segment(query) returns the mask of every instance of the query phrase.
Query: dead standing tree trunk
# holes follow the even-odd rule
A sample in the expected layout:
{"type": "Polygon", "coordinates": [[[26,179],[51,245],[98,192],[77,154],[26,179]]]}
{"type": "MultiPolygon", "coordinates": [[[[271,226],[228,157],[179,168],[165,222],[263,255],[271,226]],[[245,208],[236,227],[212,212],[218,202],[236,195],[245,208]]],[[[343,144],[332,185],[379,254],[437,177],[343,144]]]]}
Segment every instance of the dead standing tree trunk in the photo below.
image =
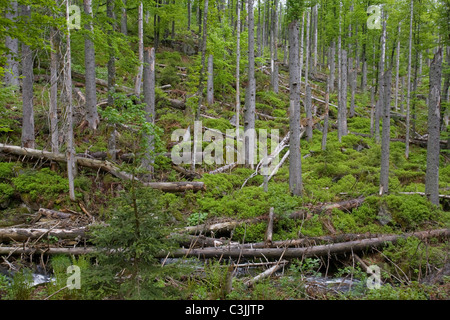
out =
{"type": "Polygon", "coordinates": [[[292,194],[298,196],[302,194],[301,158],[300,145],[300,88],[301,84],[300,77],[300,70],[298,54],[299,54],[299,38],[298,40],[299,30],[298,21],[295,20],[289,24],[289,75],[290,97],[290,121],[289,125],[290,131],[290,139],[289,150],[290,154],[289,173],[289,187],[292,194]]]}
{"type": "Polygon", "coordinates": [[[431,63],[429,75],[430,81],[429,81],[428,116],[428,129],[427,158],[427,165],[425,183],[425,193],[428,195],[430,202],[438,206],[439,204],[439,175],[440,129],[440,99],[441,87],[442,67],[443,53],[442,48],[439,48],[431,63]]]}
{"type": "Polygon", "coordinates": [[[211,53],[208,57],[208,67],[207,86],[207,103],[208,105],[212,105],[214,102],[214,83],[213,64],[213,56],[211,53]]]}
{"type": "MultiPolygon", "coordinates": [[[[21,142],[23,147],[34,148],[35,144],[34,121],[33,94],[33,52],[28,44],[22,43],[22,74],[23,78],[22,83],[23,117],[21,142]]],[[[26,20],[30,19],[31,15],[31,10],[29,5],[21,5],[21,15],[27,18],[26,20]]]]}
{"type": "Polygon", "coordinates": [[[244,141],[244,146],[245,164],[253,168],[255,154],[254,149],[256,145],[255,127],[256,84],[255,79],[255,71],[254,28],[254,23],[253,6],[254,0],[249,0],[248,3],[248,84],[246,90],[244,114],[244,130],[245,134],[244,141]]]}
{"type": "MultiPolygon", "coordinates": [[[[5,44],[6,48],[11,52],[6,55],[6,68],[8,69],[5,74],[5,86],[19,86],[19,65],[18,61],[19,45],[19,40],[6,36],[5,39],[5,44]]],[[[18,7],[17,1],[10,1],[9,8],[5,15],[5,18],[13,21],[17,17],[18,7]]]]}
{"type": "MultiPolygon", "coordinates": [[[[99,116],[97,110],[96,83],[95,58],[95,51],[93,41],[90,39],[93,35],[93,24],[90,20],[85,26],[86,31],[85,40],[85,83],[86,101],[85,105],[86,113],[86,120],[88,123],[90,129],[96,130],[99,122],[99,116]]],[[[93,18],[92,11],[92,0],[84,0],[84,9],[85,13],[91,19],[93,18]]]]}
{"type": "MultiPolygon", "coordinates": [[[[146,115],[146,121],[153,126],[155,122],[155,52],[154,47],[150,49],[146,49],[144,53],[143,85],[144,95],[144,99],[146,115]]],[[[155,147],[154,144],[154,138],[152,133],[147,132],[143,134],[146,141],[146,150],[142,163],[143,168],[149,173],[145,175],[144,180],[148,181],[151,180],[153,171],[153,160],[155,147]]]]}

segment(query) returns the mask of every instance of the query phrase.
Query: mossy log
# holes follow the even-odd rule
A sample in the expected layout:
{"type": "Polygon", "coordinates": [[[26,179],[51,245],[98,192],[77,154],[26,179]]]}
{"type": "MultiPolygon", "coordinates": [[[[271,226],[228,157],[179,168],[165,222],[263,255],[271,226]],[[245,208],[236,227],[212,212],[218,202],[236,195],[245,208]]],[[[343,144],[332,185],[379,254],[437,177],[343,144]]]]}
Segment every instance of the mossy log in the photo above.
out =
{"type": "MultiPolygon", "coordinates": [[[[143,186],[161,190],[165,192],[181,192],[189,190],[198,191],[205,190],[205,186],[203,182],[149,182],[145,183],[138,180],[137,178],[130,174],[122,171],[112,163],[108,161],[103,161],[95,159],[91,159],[82,157],[75,157],[76,164],[78,165],[108,172],[117,177],[124,180],[135,180],[142,183],[143,186]]],[[[61,153],[54,153],[47,151],[28,148],[24,148],[17,146],[8,145],[0,143],[0,152],[8,153],[21,156],[26,156],[38,158],[44,158],[48,160],[59,162],[67,162],[66,155],[61,153]]]]}
{"type": "Polygon", "coordinates": [[[450,229],[440,229],[410,233],[401,235],[395,235],[383,236],[354,241],[299,248],[242,248],[238,246],[232,247],[215,247],[199,249],[178,249],[168,255],[171,257],[178,258],[185,257],[214,258],[232,258],[230,259],[244,258],[285,259],[314,257],[343,254],[349,252],[356,252],[384,246],[388,243],[396,243],[398,240],[410,237],[416,237],[420,239],[435,238],[446,238],[450,237],[450,229]]]}
{"type": "Polygon", "coordinates": [[[28,239],[33,240],[43,238],[48,236],[55,237],[61,240],[65,240],[84,239],[86,238],[86,228],[82,227],[73,229],[56,229],[34,228],[17,228],[12,227],[8,228],[4,228],[0,229],[0,242],[18,241],[20,242],[28,240],[28,239]]]}

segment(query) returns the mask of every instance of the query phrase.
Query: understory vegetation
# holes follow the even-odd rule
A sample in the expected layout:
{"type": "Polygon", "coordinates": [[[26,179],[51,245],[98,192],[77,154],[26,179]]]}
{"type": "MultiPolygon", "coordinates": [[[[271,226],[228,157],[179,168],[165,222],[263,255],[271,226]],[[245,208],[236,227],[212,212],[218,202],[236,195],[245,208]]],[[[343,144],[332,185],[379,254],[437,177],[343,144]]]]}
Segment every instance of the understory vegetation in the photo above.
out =
{"type": "MultiPolygon", "coordinates": [[[[289,186],[289,158],[272,177],[264,191],[264,178],[254,167],[238,165],[221,173],[210,172],[225,164],[174,165],[167,155],[173,149],[172,132],[177,129],[192,129],[198,104],[197,89],[201,64],[200,55],[188,55],[174,49],[172,43],[161,43],[156,53],[156,87],[171,85],[171,90],[156,88],[156,109],[155,126],[145,127],[144,104],[134,95],[116,91],[114,106],[104,106],[109,93],[100,88],[97,95],[100,123],[95,131],[82,126],[82,101],[75,101],[74,148],[78,156],[94,157],[94,153],[109,155],[109,140],[113,127],[116,131],[117,168],[133,176],[128,182],[101,169],[96,170],[78,165],[74,184],[76,201],[70,200],[66,163],[0,152],[0,227],[25,226],[38,222],[34,227],[87,227],[86,239],[68,240],[46,235],[20,244],[32,248],[88,248],[96,251],[78,255],[10,254],[0,261],[0,300],[168,299],[214,300],[219,299],[268,300],[278,299],[345,300],[450,300],[449,239],[407,237],[379,247],[341,254],[291,259],[269,277],[250,283],[253,278],[276,263],[270,259],[232,259],[172,258],[169,254],[181,248],[178,236],[188,227],[210,226],[217,223],[236,222],[232,229],[203,232],[202,236],[226,243],[260,243],[265,241],[271,207],[274,214],[272,241],[307,239],[321,245],[326,238],[347,235],[402,235],[422,231],[450,228],[450,153],[442,147],[439,160],[439,206],[435,206],[424,196],[427,147],[411,143],[409,157],[405,158],[405,126],[403,117],[391,119],[389,173],[389,194],[380,195],[381,146],[371,135],[370,91],[355,94],[355,116],[348,119],[348,134],[339,141],[336,124],[337,110],[330,104],[330,120],[326,148],[322,149],[325,104],[315,100],[316,111],[312,140],[301,139],[303,196],[292,195],[289,186]],[[204,183],[205,189],[200,191],[166,192],[147,187],[134,178],[141,175],[143,136],[150,129],[155,138],[152,181],[165,182],[194,181],[204,183]],[[71,214],[71,218],[52,224],[38,213],[40,208],[71,214]],[[367,266],[379,266],[381,287],[374,289],[369,288],[367,266]],[[361,198],[361,204],[350,209],[319,210],[322,206],[361,198]],[[183,100],[184,108],[175,108],[169,101],[176,98],[183,100]],[[81,287],[73,289],[68,285],[79,280],[81,287]],[[46,276],[46,281],[36,282],[37,275],[46,276]],[[72,272],[71,265],[79,268],[72,272]]],[[[203,127],[224,132],[234,128],[235,104],[234,67],[229,56],[236,49],[234,42],[222,40],[233,33],[232,28],[213,20],[208,41],[211,52],[225,59],[216,59],[215,101],[201,109],[203,127]]],[[[289,133],[289,73],[285,64],[280,63],[280,90],[276,95],[270,88],[271,79],[267,72],[271,49],[266,47],[261,57],[256,59],[256,129],[279,130],[278,142],[289,133]]],[[[17,87],[0,87],[0,143],[21,146],[22,97],[17,87]]],[[[34,85],[35,149],[50,150],[49,83],[37,80],[34,85]]],[[[118,57],[118,85],[133,87],[137,61],[126,57],[134,55],[128,43],[122,43],[124,49],[118,57]]],[[[415,129],[420,136],[427,133],[427,107],[428,83],[423,79],[417,89],[415,129]]],[[[100,49],[96,57],[98,78],[106,82],[108,53],[100,49]]],[[[316,76],[310,80],[314,95],[322,99],[327,84],[316,76]]],[[[199,40],[191,41],[187,31],[178,33],[172,42],[195,46],[199,40]]],[[[73,70],[85,74],[83,58],[74,54],[73,70]]],[[[248,31],[241,33],[242,52],[247,52],[248,31]]],[[[75,34],[73,51],[82,50],[81,35],[75,34]]],[[[129,16],[129,34],[137,34],[134,17],[129,16]]],[[[48,74],[46,67],[35,64],[34,75],[48,74]]],[[[246,70],[248,57],[242,56],[241,69],[246,70]]],[[[324,78],[329,71],[323,68],[316,73],[324,78]]],[[[241,105],[245,104],[245,90],[240,90],[241,105]]],[[[337,104],[336,94],[330,94],[330,103],[337,104]]],[[[282,61],[286,52],[280,48],[278,60],[282,61]]],[[[153,25],[148,23],[146,33],[153,34],[153,25]]],[[[302,100],[301,119],[307,118],[302,100]]],[[[290,148],[286,148],[278,155],[281,160],[290,148]]],[[[244,86],[248,80],[244,73],[241,81],[244,86]]],[[[39,52],[37,57],[44,59],[44,52],[39,52]]],[[[442,140],[448,139],[443,129],[442,140]]]]}

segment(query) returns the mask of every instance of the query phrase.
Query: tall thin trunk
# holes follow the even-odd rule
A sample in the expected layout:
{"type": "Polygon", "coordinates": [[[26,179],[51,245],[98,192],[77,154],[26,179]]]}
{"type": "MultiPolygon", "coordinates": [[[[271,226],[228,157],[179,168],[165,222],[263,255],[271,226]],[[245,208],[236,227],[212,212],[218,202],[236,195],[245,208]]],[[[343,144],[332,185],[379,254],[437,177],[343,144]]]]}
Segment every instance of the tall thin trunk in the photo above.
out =
{"type": "MultiPolygon", "coordinates": [[[[87,33],[85,36],[85,78],[86,100],[85,109],[86,107],[86,120],[88,123],[90,129],[96,130],[99,122],[99,117],[97,109],[96,84],[95,80],[96,76],[95,67],[95,51],[93,42],[90,37],[93,35],[93,26],[91,21],[85,26],[87,33]]],[[[84,9],[86,14],[92,18],[92,0],[84,0],[84,9]]]]}
{"type": "MultiPolygon", "coordinates": [[[[6,48],[11,52],[6,55],[6,69],[8,69],[5,74],[5,86],[19,86],[19,64],[18,59],[19,45],[19,40],[6,36],[5,39],[5,44],[6,48]]],[[[9,8],[10,11],[6,11],[5,18],[13,21],[17,17],[18,7],[17,1],[10,1],[9,8]]]]}
{"type": "Polygon", "coordinates": [[[55,43],[60,40],[57,37],[57,29],[52,27],[50,29],[50,38],[51,50],[50,57],[51,61],[50,66],[50,108],[49,113],[51,132],[51,148],[52,152],[57,153],[59,152],[59,137],[58,122],[57,101],[58,91],[57,93],[58,71],[58,65],[59,65],[57,49],[58,47],[55,43]]]}
{"type": "MultiPolygon", "coordinates": [[[[114,33],[115,23],[114,0],[107,0],[106,4],[107,6],[107,16],[110,20],[111,30],[108,31],[107,43],[108,43],[109,58],[107,64],[107,87],[108,91],[107,96],[107,102],[109,106],[113,106],[115,100],[114,96],[115,92],[116,79],[115,56],[115,50],[112,38],[112,34],[114,33]]],[[[108,126],[109,139],[108,137],[108,159],[112,161],[116,161],[116,128],[115,124],[108,126]]]]}
{"type": "Polygon", "coordinates": [[[278,56],[278,45],[277,41],[278,35],[278,17],[277,12],[278,4],[278,0],[274,0],[273,12],[272,19],[272,34],[271,32],[272,38],[272,76],[271,80],[272,90],[276,93],[278,93],[279,89],[278,82],[279,77],[278,56]]]}
{"type": "Polygon", "coordinates": [[[427,165],[425,181],[425,192],[429,198],[430,202],[437,206],[439,205],[439,168],[440,146],[440,104],[441,84],[442,68],[443,52],[441,48],[439,49],[430,65],[429,80],[430,86],[428,104],[428,132],[427,155],[427,165]]]}
{"type": "Polygon", "coordinates": [[[313,66],[312,68],[313,74],[315,74],[317,70],[318,56],[318,4],[316,4],[313,8],[313,19],[314,23],[313,36],[313,47],[312,51],[314,56],[313,62],[313,66]]]}
{"type": "Polygon", "coordinates": [[[308,83],[309,76],[310,52],[310,24],[311,16],[309,11],[307,11],[306,16],[306,50],[305,54],[306,58],[305,63],[305,89],[306,91],[306,86],[308,83]]]}
{"type": "Polygon", "coordinates": [[[141,1],[138,7],[138,53],[139,63],[138,72],[135,81],[135,85],[134,92],[137,97],[139,97],[141,92],[141,87],[142,83],[144,56],[143,58],[144,53],[143,34],[143,2],[141,1]]]}
{"type": "Polygon", "coordinates": [[[363,92],[365,92],[367,87],[367,64],[366,49],[366,45],[365,41],[362,45],[362,59],[361,57],[362,63],[361,82],[361,86],[360,90],[363,92]]]}
{"type": "Polygon", "coordinates": [[[246,91],[244,114],[244,125],[245,139],[244,143],[245,157],[245,163],[253,168],[255,153],[254,155],[255,139],[254,133],[255,127],[256,82],[255,79],[255,65],[254,42],[254,25],[253,4],[254,0],[248,0],[248,83],[246,91]]]}
{"type": "Polygon", "coordinates": [[[341,143],[341,141],[343,136],[345,136],[348,134],[347,123],[347,71],[346,73],[347,67],[347,50],[341,50],[342,57],[341,58],[341,73],[342,71],[341,77],[340,100],[339,108],[338,113],[338,138],[341,143]]]}
{"type": "MultiPolygon", "coordinates": [[[[30,47],[24,43],[22,43],[22,74],[23,78],[22,83],[23,117],[21,142],[23,147],[31,148],[35,147],[34,118],[33,99],[33,56],[34,54],[30,47]]],[[[25,5],[21,5],[21,15],[26,17],[27,21],[31,16],[31,11],[30,6],[25,5]]]]}
{"type": "Polygon", "coordinates": [[[115,92],[116,77],[115,66],[115,49],[112,40],[112,35],[114,31],[114,22],[115,18],[114,9],[114,0],[107,0],[107,16],[110,20],[112,30],[108,30],[108,39],[109,55],[109,59],[107,64],[108,78],[108,105],[112,106],[114,103],[114,98],[113,96],[115,92]]]}
{"type": "Polygon", "coordinates": [[[386,23],[387,17],[385,17],[386,13],[383,12],[383,19],[382,26],[383,24],[383,29],[381,37],[381,49],[379,65],[379,97],[378,101],[376,105],[375,112],[374,126],[375,130],[375,139],[379,144],[380,140],[380,128],[379,124],[380,122],[380,118],[382,114],[383,98],[383,92],[384,94],[383,87],[384,78],[383,76],[384,72],[386,45],[386,23]]]}
{"type": "Polygon", "coordinates": [[[382,72],[383,82],[383,87],[380,87],[380,91],[383,91],[383,99],[382,106],[384,109],[382,113],[382,130],[381,153],[381,159],[380,182],[380,195],[388,193],[389,173],[390,140],[390,117],[391,83],[392,73],[391,68],[385,72],[382,72]]]}
{"type": "Polygon", "coordinates": [[[128,35],[127,26],[127,0],[122,0],[123,2],[123,7],[121,8],[122,12],[121,19],[121,33],[125,35],[126,36],[128,35]]]}
{"type": "Polygon", "coordinates": [[[213,67],[213,56],[211,53],[208,57],[208,67],[207,86],[207,103],[208,105],[212,105],[214,102],[214,83],[213,78],[214,80],[213,67]]]}
{"type": "Polygon", "coordinates": [[[289,74],[290,96],[290,122],[289,126],[290,130],[289,157],[289,186],[290,190],[293,195],[300,196],[303,188],[302,183],[301,156],[300,145],[300,88],[301,84],[300,79],[300,71],[298,53],[299,55],[299,41],[298,37],[299,31],[298,21],[295,20],[289,24],[289,74]]]}
{"type": "Polygon", "coordinates": [[[306,120],[306,138],[309,142],[312,140],[313,132],[313,118],[312,111],[311,88],[309,84],[306,84],[305,95],[305,100],[306,120]]]}
{"type": "Polygon", "coordinates": [[[257,32],[257,56],[260,57],[262,56],[262,45],[261,24],[261,7],[260,0],[258,0],[258,13],[257,32]]]}
{"type": "MultiPolygon", "coordinates": [[[[199,78],[199,86],[197,94],[199,99],[198,100],[198,105],[197,109],[195,113],[195,120],[199,121],[200,117],[201,109],[203,102],[204,77],[205,70],[206,56],[207,34],[208,0],[204,0],[203,17],[203,31],[201,47],[201,68],[199,78]]],[[[193,151],[194,149],[192,160],[191,169],[195,171],[195,167],[197,160],[198,153],[197,150],[200,147],[201,149],[201,143],[199,146],[199,140],[198,142],[195,136],[194,137],[193,146],[193,151]]],[[[195,129],[195,123],[194,125],[194,136],[197,131],[195,129]]]]}
{"type": "Polygon", "coordinates": [[[401,25],[401,21],[398,26],[397,47],[396,66],[396,70],[395,89],[395,110],[398,111],[398,100],[399,86],[399,82],[400,54],[400,39],[401,25]]]}
{"type": "MultiPolygon", "coordinates": [[[[235,99],[236,109],[236,140],[239,144],[240,128],[240,54],[240,30],[241,29],[237,28],[236,33],[236,68],[236,95],[235,99]]],[[[240,22],[240,11],[239,4],[237,4],[237,23],[239,26],[240,22]]],[[[239,0],[235,1],[239,2],[239,0]]]]}
{"type": "Polygon", "coordinates": [[[413,10],[414,0],[411,0],[410,5],[410,25],[409,44],[408,63],[407,82],[407,86],[406,109],[406,123],[405,146],[405,156],[408,160],[409,156],[409,150],[410,128],[410,110],[411,88],[411,74],[412,52],[412,48],[413,26],[413,10]]]}
{"type": "MultiPolygon", "coordinates": [[[[66,40],[65,69],[65,87],[67,95],[68,101],[66,115],[67,113],[67,168],[69,188],[69,196],[72,201],[75,201],[74,181],[76,170],[74,141],[73,128],[73,116],[72,93],[71,63],[71,56],[70,33],[70,28],[68,27],[66,31],[66,40]]],[[[69,3],[67,0],[66,5],[66,18],[68,21],[70,15],[69,8],[69,3]]]]}
{"type": "Polygon", "coordinates": [[[299,67],[299,76],[300,82],[301,84],[302,71],[303,67],[304,55],[304,37],[305,19],[305,15],[308,14],[304,11],[303,10],[302,17],[302,25],[300,35],[300,48],[299,67]]]}
{"type": "Polygon", "coordinates": [[[327,136],[328,132],[329,114],[329,103],[330,83],[330,76],[328,76],[327,79],[327,85],[325,95],[325,102],[324,123],[322,135],[322,142],[321,144],[322,150],[326,150],[327,136]]]}
{"type": "Polygon", "coordinates": [[[329,51],[329,63],[330,71],[329,88],[330,92],[334,92],[335,86],[335,69],[336,71],[335,62],[336,48],[336,44],[334,40],[332,40],[331,43],[329,51]]]}
{"type": "MultiPolygon", "coordinates": [[[[155,53],[154,48],[145,49],[144,56],[143,83],[144,98],[146,117],[146,121],[154,126],[155,120],[155,53]]],[[[145,132],[144,137],[146,141],[146,150],[142,163],[143,168],[148,172],[145,177],[146,180],[150,180],[153,172],[153,153],[155,148],[154,143],[154,138],[152,134],[146,133],[145,132]]]]}

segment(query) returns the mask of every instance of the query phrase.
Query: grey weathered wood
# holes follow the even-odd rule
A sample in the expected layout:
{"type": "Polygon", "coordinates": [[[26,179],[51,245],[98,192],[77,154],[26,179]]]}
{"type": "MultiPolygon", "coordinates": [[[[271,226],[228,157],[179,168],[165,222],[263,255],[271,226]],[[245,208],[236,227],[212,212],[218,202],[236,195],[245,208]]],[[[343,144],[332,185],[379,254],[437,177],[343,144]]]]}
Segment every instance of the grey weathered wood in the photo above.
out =
{"type": "Polygon", "coordinates": [[[427,166],[425,180],[425,193],[429,194],[429,199],[434,205],[439,205],[439,167],[440,145],[440,101],[441,85],[442,69],[443,51],[440,47],[430,65],[429,78],[428,119],[428,133],[427,156],[427,166]]]}
{"type": "MultiPolygon", "coordinates": [[[[85,25],[86,32],[85,39],[85,84],[86,100],[85,104],[86,114],[86,120],[88,123],[90,129],[96,130],[99,122],[99,116],[97,110],[96,83],[95,51],[93,42],[91,38],[93,35],[93,25],[91,21],[85,25]]],[[[84,0],[84,10],[86,15],[93,17],[92,10],[92,0],[84,0]]]]}
{"type": "MultiPolygon", "coordinates": [[[[71,52],[70,31],[69,24],[66,31],[66,49],[64,65],[64,76],[65,88],[67,95],[67,107],[66,111],[67,115],[67,139],[66,144],[67,168],[67,172],[69,188],[69,196],[72,201],[75,201],[75,194],[74,181],[76,173],[75,148],[74,145],[73,122],[73,113],[72,92],[71,59],[71,52]]],[[[66,3],[66,20],[69,21],[70,13],[68,0],[66,3]]]]}
{"type": "Polygon", "coordinates": [[[311,92],[311,88],[309,84],[306,84],[305,104],[306,114],[306,137],[307,141],[311,141],[312,140],[313,132],[313,122],[312,107],[311,92]]]}
{"type": "MultiPolygon", "coordinates": [[[[143,83],[144,99],[146,115],[146,121],[154,126],[155,120],[155,52],[154,48],[150,48],[145,50],[144,55],[143,83]]],[[[154,145],[154,136],[150,133],[145,133],[144,138],[146,142],[146,150],[144,156],[142,160],[142,165],[144,169],[148,171],[148,175],[145,176],[147,180],[151,179],[151,176],[153,172],[153,162],[155,146],[154,145]]]]}
{"type": "Polygon", "coordinates": [[[244,131],[246,136],[244,139],[244,145],[245,165],[252,167],[255,161],[254,146],[256,142],[254,133],[255,127],[256,90],[255,69],[254,39],[254,23],[253,6],[254,0],[249,0],[248,3],[248,82],[245,96],[244,119],[244,131]]]}
{"type": "Polygon", "coordinates": [[[390,145],[390,119],[391,111],[390,113],[391,89],[391,83],[392,73],[391,69],[390,69],[383,73],[383,88],[379,89],[384,91],[383,94],[384,101],[383,101],[382,124],[381,156],[380,179],[380,194],[387,194],[389,190],[388,191],[389,181],[389,167],[390,145]]]}
{"type": "Polygon", "coordinates": [[[347,52],[344,48],[341,51],[341,73],[340,80],[341,84],[340,89],[340,101],[338,113],[338,138],[341,142],[342,137],[348,135],[347,120],[347,62],[347,52]]]}
{"type": "Polygon", "coordinates": [[[208,57],[208,66],[207,71],[208,69],[207,84],[207,104],[211,106],[214,102],[214,81],[213,62],[213,56],[211,53],[208,57]]]}
{"type": "MultiPolygon", "coordinates": [[[[22,43],[22,74],[23,78],[22,83],[22,116],[22,131],[21,142],[23,147],[27,147],[34,148],[35,143],[34,120],[33,95],[33,58],[34,54],[29,45],[22,43]]],[[[31,10],[29,5],[21,5],[21,15],[28,20],[31,16],[31,10]]]]}
{"type": "MultiPolygon", "coordinates": [[[[272,59],[271,57],[272,62],[271,85],[273,92],[278,93],[279,91],[279,77],[278,54],[278,16],[277,12],[278,8],[278,0],[273,0],[272,17],[272,34],[271,32],[272,40],[272,59]]],[[[254,0],[249,0],[249,6],[250,2],[254,0]]],[[[250,18],[250,10],[249,13],[249,20],[250,18]]]]}
{"type": "Polygon", "coordinates": [[[409,42],[408,62],[407,81],[407,86],[406,109],[406,127],[405,140],[406,138],[405,145],[405,156],[408,160],[409,156],[409,151],[410,129],[410,111],[411,89],[411,74],[412,52],[412,48],[413,26],[413,16],[414,0],[411,0],[410,5],[410,19],[409,42]]]}
{"type": "Polygon", "coordinates": [[[290,97],[290,121],[289,125],[290,139],[289,150],[290,154],[289,169],[289,187],[291,192],[295,195],[301,195],[303,187],[302,185],[301,166],[300,139],[300,88],[301,84],[300,79],[300,70],[298,54],[299,52],[299,42],[298,38],[299,30],[298,21],[295,20],[289,24],[289,75],[290,97]]]}
{"type": "MultiPolygon", "coordinates": [[[[6,35],[5,40],[5,44],[6,48],[11,52],[6,55],[6,62],[5,69],[7,69],[5,73],[5,86],[19,86],[19,55],[18,57],[19,49],[19,43],[18,39],[12,38],[6,35]]],[[[17,16],[18,10],[18,4],[16,0],[12,1],[9,1],[9,7],[5,14],[5,18],[10,20],[14,20],[17,16]]]]}
{"type": "Polygon", "coordinates": [[[141,1],[138,6],[138,19],[137,23],[138,27],[138,56],[139,62],[138,71],[135,80],[135,85],[134,92],[138,98],[140,96],[142,83],[143,73],[144,56],[143,31],[143,2],[141,1]]]}
{"type": "Polygon", "coordinates": [[[57,104],[58,96],[57,86],[58,78],[58,74],[59,56],[57,52],[59,37],[57,37],[57,29],[52,27],[50,29],[50,42],[52,50],[50,54],[50,60],[51,58],[50,67],[50,104],[49,113],[50,123],[51,145],[52,152],[59,152],[59,141],[58,118],[57,104]]]}

